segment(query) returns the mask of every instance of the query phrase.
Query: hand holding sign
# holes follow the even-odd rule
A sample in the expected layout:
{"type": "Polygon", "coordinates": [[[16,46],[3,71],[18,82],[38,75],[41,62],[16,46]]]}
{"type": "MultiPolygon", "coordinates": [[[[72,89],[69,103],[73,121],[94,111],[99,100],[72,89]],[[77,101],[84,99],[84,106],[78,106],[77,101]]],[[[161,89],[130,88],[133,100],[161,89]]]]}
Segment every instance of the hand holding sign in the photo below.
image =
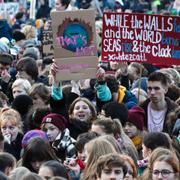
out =
{"type": "Polygon", "coordinates": [[[100,81],[104,81],[105,79],[105,70],[104,69],[100,67],[101,68],[98,68],[96,75],[97,80],[100,81]]]}
{"type": "Polygon", "coordinates": [[[56,75],[59,69],[58,64],[57,66],[55,59],[50,68],[49,77],[49,84],[52,85],[53,84],[58,86],[59,85],[59,81],[56,79],[56,75]]]}

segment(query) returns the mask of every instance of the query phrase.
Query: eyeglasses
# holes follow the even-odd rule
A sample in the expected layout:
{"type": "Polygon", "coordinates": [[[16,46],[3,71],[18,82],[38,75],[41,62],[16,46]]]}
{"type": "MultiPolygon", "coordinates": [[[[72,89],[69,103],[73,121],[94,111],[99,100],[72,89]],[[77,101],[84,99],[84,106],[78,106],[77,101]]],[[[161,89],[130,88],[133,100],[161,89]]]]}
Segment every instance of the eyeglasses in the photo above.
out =
{"type": "Polygon", "coordinates": [[[167,178],[170,174],[175,173],[166,169],[164,169],[160,171],[158,170],[153,170],[152,173],[154,176],[159,176],[160,172],[162,176],[162,177],[167,178]]]}

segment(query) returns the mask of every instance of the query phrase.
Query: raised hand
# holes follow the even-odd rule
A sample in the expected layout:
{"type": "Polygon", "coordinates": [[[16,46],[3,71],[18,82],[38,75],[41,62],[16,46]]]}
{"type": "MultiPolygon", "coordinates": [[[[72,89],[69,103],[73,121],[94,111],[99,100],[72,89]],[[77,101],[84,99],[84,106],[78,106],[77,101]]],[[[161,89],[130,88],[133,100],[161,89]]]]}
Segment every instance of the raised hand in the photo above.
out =
{"type": "Polygon", "coordinates": [[[52,85],[52,84],[59,85],[60,82],[56,79],[56,75],[59,69],[59,68],[55,60],[53,60],[53,62],[50,68],[49,77],[49,84],[52,85]]]}
{"type": "Polygon", "coordinates": [[[103,68],[99,67],[96,74],[96,77],[98,81],[104,81],[105,79],[105,70],[103,68]]]}

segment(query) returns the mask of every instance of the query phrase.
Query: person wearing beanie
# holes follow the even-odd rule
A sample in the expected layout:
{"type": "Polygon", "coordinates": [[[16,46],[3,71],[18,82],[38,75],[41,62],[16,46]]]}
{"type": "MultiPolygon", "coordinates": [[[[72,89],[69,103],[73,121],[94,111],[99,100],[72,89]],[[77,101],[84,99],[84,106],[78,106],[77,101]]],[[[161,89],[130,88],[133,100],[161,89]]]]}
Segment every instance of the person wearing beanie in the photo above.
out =
{"type": "Polygon", "coordinates": [[[26,119],[28,112],[31,108],[33,105],[33,101],[31,97],[27,95],[24,94],[23,96],[23,94],[18,96],[13,100],[11,107],[20,113],[22,119],[23,127],[22,127],[24,134],[27,130],[27,126],[28,128],[27,124],[26,119]]]}
{"type": "Polygon", "coordinates": [[[142,146],[143,129],[144,127],[144,120],[145,114],[144,110],[140,107],[138,106],[136,106],[128,110],[128,118],[126,124],[125,122],[124,130],[125,132],[132,141],[134,144],[136,148],[140,155],[141,152],[142,146]]]}
{"type": "Polygon", "coordinates": [[[48,140],[48,136],[47,135],[44,131],[35,129],[33,130],[31,130],[26,133],[23,137],[22,142],[22,148],[25,148],[30,141],[31,140],[34,138],[40,137],[41,138],[45,140],[48,140]]]}
{"type": "Polygon", "coordinates": [[[18,111],[21,115],[22,116],[24,116],[32,106],[33,105],[33,101],[31,97],[27,95],[23,94],[25,95],[22,94],[22,95],[17,96],[12,103],[12,108],[18,111]]]}
{"type": "Polygon", "coordinates": [[[75,158],[76,156],[76,151],[75,144],[74,146],[75,141],[70,135],[70,133],[68,129],[66,128],[67,126],[67,121],[62,115],[54,113],[51,113],[49,114],[43,118],[42,122],[41,129],[46,132],[49,140],[58,157],[63,161],[67,158],[75,158]]]}

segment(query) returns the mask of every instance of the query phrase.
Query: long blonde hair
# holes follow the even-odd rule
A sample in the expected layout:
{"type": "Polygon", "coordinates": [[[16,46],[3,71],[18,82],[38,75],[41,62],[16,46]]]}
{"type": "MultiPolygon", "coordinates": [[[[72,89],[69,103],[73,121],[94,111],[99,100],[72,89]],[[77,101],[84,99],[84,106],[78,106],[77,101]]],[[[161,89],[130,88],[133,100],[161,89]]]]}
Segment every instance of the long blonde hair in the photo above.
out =
{"type": "Polygon", "coordinates": [[[92,140],[85,145],[85,150],[86,150],[88,154],[86,166],[83,175],[82,180],[95,180],[96,178],[95,172],[96,164],[97,161],[100,156],[103,155],[111,153],[117,153],[117,152],[111,143],[110,143],[106,140],[101,138],[97,138],[92,140]]]}

